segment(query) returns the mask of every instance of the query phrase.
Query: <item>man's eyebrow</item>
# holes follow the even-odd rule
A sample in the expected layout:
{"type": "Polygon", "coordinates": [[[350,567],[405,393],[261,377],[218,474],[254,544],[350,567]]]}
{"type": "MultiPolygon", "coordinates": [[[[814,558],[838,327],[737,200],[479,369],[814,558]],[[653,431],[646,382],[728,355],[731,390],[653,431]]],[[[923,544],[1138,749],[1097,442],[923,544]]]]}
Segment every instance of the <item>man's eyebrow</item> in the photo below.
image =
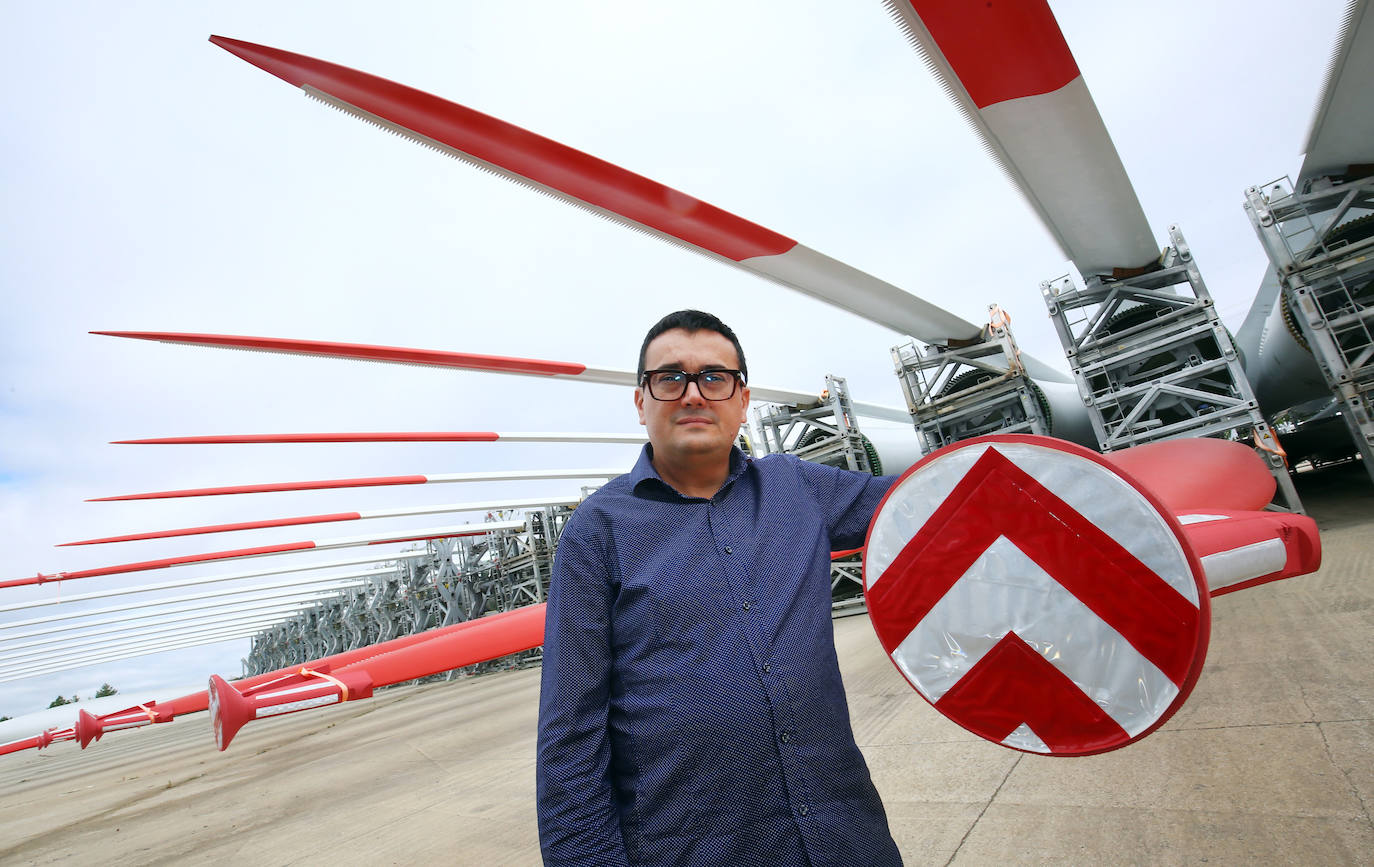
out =
{"type": "Polygon", "coordinates": [[[667,361],[662,363],[657,367],[650,369],[665,369],[682,370],[686,372],[697,372],[709,370],[734,370],[729,365],[723,362],[709,362],[699,367],[697,371],[687,371],[686,366],[682,361],[667,361]]]}

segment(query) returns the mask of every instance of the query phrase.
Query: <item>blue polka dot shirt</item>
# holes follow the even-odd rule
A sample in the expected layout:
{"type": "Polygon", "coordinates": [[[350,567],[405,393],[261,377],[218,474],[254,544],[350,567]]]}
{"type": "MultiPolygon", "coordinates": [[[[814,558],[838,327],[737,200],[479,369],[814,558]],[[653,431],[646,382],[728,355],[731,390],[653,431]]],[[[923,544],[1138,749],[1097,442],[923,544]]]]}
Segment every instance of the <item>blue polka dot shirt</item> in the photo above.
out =
{"type": "Polygon", "coordinates": [[[684,497],[657,477],[648,446],[631,473],[610,482],[577,509],[558,541],[548,602],[540,703],[537,780],[540,841],[546,864],[855,865],[901,864],[879,797],[854,739],[836,656],[830,612],[829,551],[860,547],[875,508],[895,478],[848,472],[779,455],[753,460],[734,449],[727,481],[712,499],[684,497]]]}

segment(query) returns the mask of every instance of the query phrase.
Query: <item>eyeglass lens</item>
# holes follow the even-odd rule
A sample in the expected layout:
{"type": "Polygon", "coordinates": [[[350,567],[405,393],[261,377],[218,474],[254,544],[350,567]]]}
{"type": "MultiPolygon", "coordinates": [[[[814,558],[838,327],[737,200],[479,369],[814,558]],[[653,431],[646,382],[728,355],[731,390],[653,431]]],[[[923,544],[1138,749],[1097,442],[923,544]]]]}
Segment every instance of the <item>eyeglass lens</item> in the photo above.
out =
{"type": "Polygon", "coordinates": [[[684,396],[688,383],[695,382],[702,397],[708,400],[726,400],[736,392],[737,378],[733,371],[721,370],[708,370],[693,374],[678,370],[650,371],[646,376],[651,396],[658,400],[676,400],[684,396]]]}

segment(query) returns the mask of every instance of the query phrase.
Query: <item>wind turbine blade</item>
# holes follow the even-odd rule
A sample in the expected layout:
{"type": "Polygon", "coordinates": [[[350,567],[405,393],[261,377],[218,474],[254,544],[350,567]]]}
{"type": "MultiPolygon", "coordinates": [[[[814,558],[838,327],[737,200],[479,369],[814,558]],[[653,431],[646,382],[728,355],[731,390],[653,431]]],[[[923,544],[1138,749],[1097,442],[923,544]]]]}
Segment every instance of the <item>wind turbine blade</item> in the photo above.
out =
{"type": "MultiPolygon", "coordinates": [[[[541,603],[466,621],[466,628],[351,663],[352,669],[364,669],[370,674],[375,685],[389,685],[497,658],[541,646],[544,640],[545,604],[541,603]]],[[[350,666],[340,666],[340,670],[347,671],[350,666]]]]}
{"type": "Polygon", "coordinates": [[[980,328],[957,316],[881,280],[708,203],[587,154],[472,109],[369,74],[302,55],[214,35],[210,41],[327,104],[414,141],[623,225],[744,269],[896,331],[932,343],[976,337],[980,328]]]}
{"type": "MultiPolygon", "coordinates": [[[[37,636],[47,636],[69,631],[174,616],[187,611],[200,612],[281,599],[296,599],[314,602],[337,596],[345,591],[366,589],[371,582],[366,576],[349,580],[334,580],[327,584],[272,583],[254,586],[246,589],[228,590],[161,598],[127,604],[60,614],[6,623],[4,627],[6,643],[37,636]],[[15,627],[41,625],[40,628],[14,633],[15,627]],[[51,625],[64,620],[79,620],[83,622],[51,625]],[[138,611],[157,607],[157,611],[138,611]]],[[[395,577],[395,572],[374,573],[384,577],[395,577]]]]}
{"type": "Polygon", "coordinates": [[[1149,265],[1160,252],[1123,165],[1052,12],[1044,0],[1015,3],[953,3],[938,0],[884,0],[894,18],[992,154],[1043,221],[1067,257],[1086,275],[1149,265]]]}
{"type": "Polygon", "coordinates": [[[596,369],[577,363],[414,348],[310,340],[196,333],[129,331],[91,331],[95,335],[150,340],[161,342],[296,355],[340,358],[428,367],[438,367],[559,378],[581,377],[588,381],[619,385],[635,385],[633,372],[596,369]]]}
{"type": "Polygon", "coordinates": [[[341,432],[191,436],[136,439],[115,441],[111,444],[253,444],[395,442],[528,442],[642,444],[647,442],[647,436],[639,434],[596,433],[518,432],[474,432],[441,431],[437,432],[341,432]]]}
{"type": "Polygon", "coordinates": [[[296,604],[284,604],[239,615],[174,623],[155,624],[141,629],[112,630],[106,633],[65,637],[58,648],[36,646],[24,647],[16,645],[0,652],[0,672],[73,660],[125,646],[133,646],[143,642],[159,641],[174,637],[198,635],[227,628],[255,627],[266,628],[303,612],[309,607],[306,603],[296,604]]]}
{"type": "Polygon", "coordinates": [[[51,743],[51,740],[46,740],[43,735],[39,735],[2,744],[0,744],[0,755],[5,755],[10,753],[28,749],[40,749],[51,743]]]}
{"type": "Polygon", "coordinates": [[[478,535],[500,530],[519,529],[525,526],[523,520],[429,528],[404,532],[399,535],[394,531],[387,533],[318,541],[305,541],[153,560],[92,569],[0,581],[0,588],[31,585],[172,567],[197,563],[241,559],[285,553],[427,540],[432,539],[478,535]]]}
{"type": "Polygon", "coordinates": [[[70,660],[64,663],[55,663],[49,667],[37,667],[19,672],[13,672],[0,675],[0,682],[11,682],[41,675],[82,668],[94,664],[144,656],[250,637],[257,632],[253,629],[246,629],[235,632],[230,632],[217,636],[206,636],[135,648],[126,648],[108,653],[96,658],[70,660]]]}
{"type": "MultiPolygon", "coordinates": [[[[1336,44],[1305,148],[1306,155],[1299,176],[1299,183],[1324,175],[1342,175],[1350,166],[1374,164],[1374,102],[1369,95],[1370,82],[1374,82],[1374,22],[1367,0],[1351,0],[1347,8],[1341,34],[1336,44]]],[[[1373,170],[1361,172],[1367,176],[1373,170]]]]}
{"type": "Polygon", "coordinates": [[[215,696],[211,704],[212,724],[220,750],[226,749],[237,731],[248,721],[283,713],[290,713],[371,696],[374,687],[384,686],[477,663],[540,646],[544,640],[545,605],[541,603],[475,619],[425,637],[423,641],[397,646],[395,642],[386,642],[366,649],[369,654],[355,662],[333,664],[325,675],[307,665],[296,668],[290,675],[246,690],[212,675],[210,684],[215,696]]]}
{"type": "MultiPolygon", "coordinates": [[[[105,590],[0,606],[0,613],[61,604],[69,611],[72,603],[96,599],[233,581],[256,577],[312,571],[342,566],[419,559],[429,555],[423,551],[408,551],[368,557],[357,557],[336,561],[290,565],[282,564],[269,569],[212,576],[105,590]]],[[[297,579],[297,584],[323,582],[365,573],[355,573],[347,575],[304,577],[297,579]]],[[[1,622],[0,631],[20,625],[22,622],[1,622]]],[[[88,612],[76,611],[66,615],[72,617],[83,616],[88,612]]],[[[240,589],[228,592],[247,592],[240,589]]],[[[377,574],[386,574],[383,569],[377,574]]],[[[264,587],[273,585],[253,585],[264,587]]]]}
{"type": "Polygon", "coordinates": [[[526,498],[469,503],[457,503],[418,507],[322,514],[172,529],[62,543],[58,547],[147,540],[151,539],[323,523],[425,515],[454,512],[495,511],[577,505],[581,496],[550,498],[526,498]]]}
{"type": "Polygon", "coordinates": [[[210,496],[234,494],[316,490],[363,487],[448,483],[529,480],[590,479],[609,479],[623,474],[625,469],[599,468],[550,470],[492,471],[465,473],[391,476],[301,481],[213,487],[141,493],[88,499],[87,503],[149,499],[210,496]]]}
{"type": "MultiPolygon", "coordinates": [[[[175,344],[412,365],[441,367],[573,380],[635,388],[639,382],[634,371],[587,367],[578,363],[481,355],[447,351],[311,340],[194,333],[128,331],[93,331],[97,335],[147,340],[175,344]]],[[[805,406],[813,405],[819,400],[815,393],[750,384],[752,397],[758,401],[805,406]]],[[[854,410],[863,417],[909,422],[911,418],[904,408],[853,401],[854,410]]]]}

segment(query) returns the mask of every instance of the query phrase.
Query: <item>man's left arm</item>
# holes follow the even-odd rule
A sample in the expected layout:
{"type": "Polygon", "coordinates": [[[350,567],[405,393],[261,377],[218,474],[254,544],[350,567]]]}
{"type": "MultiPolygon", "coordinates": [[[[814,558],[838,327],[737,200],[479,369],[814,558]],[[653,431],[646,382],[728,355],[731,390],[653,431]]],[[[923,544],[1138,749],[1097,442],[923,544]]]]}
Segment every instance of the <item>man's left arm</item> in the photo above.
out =
{"type": "Polygon", "coordinates": [[[803,479],[814,495],[829,531],[832,550],[842,550],[861,547],[864,543],[867,531],[879,503],[899,477],[895,476],[877,476],[801,461],[799,465],[803,479]]]}

